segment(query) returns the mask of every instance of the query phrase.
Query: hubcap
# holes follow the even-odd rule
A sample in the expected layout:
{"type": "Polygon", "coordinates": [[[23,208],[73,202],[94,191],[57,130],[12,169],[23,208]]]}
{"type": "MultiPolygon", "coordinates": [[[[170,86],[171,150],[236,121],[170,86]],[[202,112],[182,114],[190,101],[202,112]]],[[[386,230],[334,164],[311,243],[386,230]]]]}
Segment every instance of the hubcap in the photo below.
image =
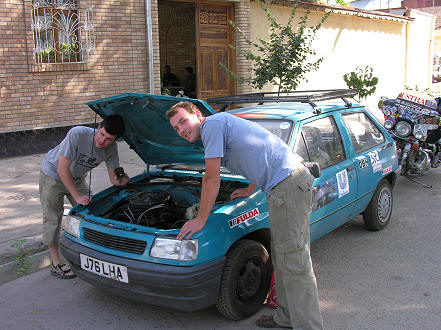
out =
{"type": "Polygon", "coordinates": [[[383,223],[387,221],[389,219],[392,207],[392,197],[391,193],[389,189],[383,187],[381,191],[380,192],[378,200],[378,215],[379,221],[383,223]]]}
{"type": "Polygon", "coordinates": [[[240,273],[238,277],[236,289],[237,296],[240,301],[244,302],[252,298],[257,292],[259,288],[261,283],[262,271],[258,264],[253,260],[248,260],[243,266],[240,273]]]}

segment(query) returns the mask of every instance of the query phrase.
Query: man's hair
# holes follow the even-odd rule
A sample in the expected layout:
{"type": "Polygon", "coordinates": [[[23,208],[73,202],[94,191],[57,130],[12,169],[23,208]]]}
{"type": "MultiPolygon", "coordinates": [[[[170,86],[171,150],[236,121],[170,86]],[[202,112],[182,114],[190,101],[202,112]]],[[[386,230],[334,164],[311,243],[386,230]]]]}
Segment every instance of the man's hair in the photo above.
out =
{"type": "Polygon", "coordinates": [[[103,120],[99,126],[104,128],[108,134],[115,135],[117,139],[123,135],[125,130],[125,126],[123,118],[119,115],[115,114],[116,115],[110,115],[103,120]]]}
{"type": "Polygon", "coordinates": [[[186,67],[185,70],[186,71],[190,73],[191,74],[193,74],[193,68],[191,67],[186,67]]]}
{"type": "Polygon", "coordinates": [[[193,114],[194,114],[199,110],[195,104],[191,102],[183,101],[181,102],[180,102],[171,107],[166,113],[167,118],[170,119],[177,113],[180,108],[181,108],[185,109],[188,113],[193,114]]]}

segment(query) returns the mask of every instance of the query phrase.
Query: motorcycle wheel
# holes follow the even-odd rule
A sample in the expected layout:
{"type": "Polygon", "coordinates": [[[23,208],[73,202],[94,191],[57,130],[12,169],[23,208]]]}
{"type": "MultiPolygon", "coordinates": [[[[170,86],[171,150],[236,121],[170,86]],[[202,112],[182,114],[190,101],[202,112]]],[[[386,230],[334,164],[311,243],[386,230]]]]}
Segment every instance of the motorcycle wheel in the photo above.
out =
{"type": "Polygon", "coordinates": [[[379,183],[369,204],[363,214],[363,218],[365,226],[370,230],[374,231],[378,231],[384,229],[389,223],[392,212],[393,205],[393,201],[392,188],[387,180],[383,179],[379,183]]]}

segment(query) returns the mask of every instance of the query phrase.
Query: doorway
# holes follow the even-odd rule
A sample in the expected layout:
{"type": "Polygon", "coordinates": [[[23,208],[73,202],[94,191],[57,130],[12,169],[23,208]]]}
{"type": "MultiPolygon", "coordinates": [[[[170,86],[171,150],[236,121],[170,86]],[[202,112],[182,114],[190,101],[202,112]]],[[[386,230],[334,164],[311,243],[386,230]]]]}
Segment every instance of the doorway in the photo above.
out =
{"type": "Polygon", "coordinates": [[[230,70],[235,71],[235,55],[230,48],[229,44],[234,44],[234,30],[227,22],[234,19],[234,6],[228,3],[186,2],[181,1],[159,0],[158,5],[159,37],[161,88],[161,92],[176,96],[182,91],[187,96],[204,99],[209,97],[233,95],[235,91],[235,85],[223,68],[219,65],[219,61],[226,65],[230,70]],[[194,79],[194,88],[190,79],[194,79]]]}

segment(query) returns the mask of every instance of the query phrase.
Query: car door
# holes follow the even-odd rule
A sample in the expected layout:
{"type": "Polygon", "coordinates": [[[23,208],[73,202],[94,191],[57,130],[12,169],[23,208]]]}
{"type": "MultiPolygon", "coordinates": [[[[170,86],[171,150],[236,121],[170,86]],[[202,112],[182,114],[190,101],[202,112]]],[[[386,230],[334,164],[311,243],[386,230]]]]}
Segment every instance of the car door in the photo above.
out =
{"type": "Polygon", "coordinates": [[[349,220],[352,213],[353,203],[357,195],[357,174],[352,161],[349,157],[340,132],[333,115],[319,116],[319,118],[300,123],[299,132],[296,136],[295,151],[307,161],[318,162],[321,168],[321,176],[314,181],[313,192],[313,196],[311,208],[311,239],[313,240],[325,234],[345,222],[349,220]]]}
{"type": "Polygon", "coordinates": [[[354,207],[354,216],[364,211],[368,204],[378,184],[384,176],[392,172],[393,158],[393,151],[394,145],[386,139],[375,120],[363,111],[351,112],[347,111],[341,113],[342,122],[346,127],[350,142],[349,152],[354,160],[354,166],[357,172],[358,190],[357,202],[354,207]]]}

